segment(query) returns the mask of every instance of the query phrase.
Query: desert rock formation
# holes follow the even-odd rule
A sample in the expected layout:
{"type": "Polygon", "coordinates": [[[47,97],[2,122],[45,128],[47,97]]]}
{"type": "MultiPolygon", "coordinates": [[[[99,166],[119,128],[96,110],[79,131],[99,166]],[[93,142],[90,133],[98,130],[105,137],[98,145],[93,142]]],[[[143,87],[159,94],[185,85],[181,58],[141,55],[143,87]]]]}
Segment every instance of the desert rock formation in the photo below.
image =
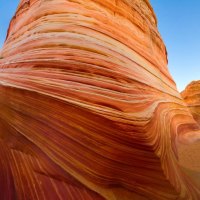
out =
{"type": "Polygon", "coordinates": [[[200,124],[200,81],[192,81],[181,94],[183,98],[190,110],[195,120],[200,124]]]}
{"type": "Polygon", "coordinates": [[[177,90],[174,82],[167,68],[167,55],[165,46],[157,29],[157,23],[155,15],[149,1],[143,0],[21,0],[15,15],[11,21],[6,40],[0,55],[0,106],[1,110],[0,121],[0,189],[5,192],[0,193],[0,199],[5,200],[47,200],[104,200],[137,200],[141,199],[162,200],[178,200],[200,199],[200,190],[193,180],[184,171],[178,161],[178,146],[183,143],[187,144],[200,138],[199,128],[177,90]]]}
{"type": "MultiPolygon", "coordinates": [[[[179,148],[179,153],[180,157],[179,161],[181,165],[185,166],[194,179],[197,180],[198,184],[200,183],[199,181],[200,179],[200,158],[199,154],[200,150],[200,143],[198,142],[196,142],[188,146],[186,145],[181,145],[181,148],[179,148]]],[[[192,81],[181,94],[193,117],[197,122],[200,126],[200,81],[192,81]]]]}

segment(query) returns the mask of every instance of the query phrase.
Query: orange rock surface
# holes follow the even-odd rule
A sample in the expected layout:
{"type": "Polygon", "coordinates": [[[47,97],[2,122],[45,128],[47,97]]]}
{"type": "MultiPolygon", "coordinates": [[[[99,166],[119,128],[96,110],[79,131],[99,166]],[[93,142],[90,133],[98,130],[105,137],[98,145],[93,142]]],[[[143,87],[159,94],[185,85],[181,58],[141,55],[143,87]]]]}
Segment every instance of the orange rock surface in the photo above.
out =
{"type": "Polygon", "coordinates": [[[181,94],[184,100],[188,106],[195,120],[200,124],[200,81],[192,81],[181,94]]]}
{"type": "Polygon", "coordinates": [[[15,15],[11,21],[6,40],[0,54],[0,106],[1,110],[0,121],[0,186],[1,190],[0,199],[5,200],[47,200],[144,200],[179,200],[200,199],[200,188],[182,168],[178,159],[178,148],[180,144],[188,144],[200,138],[199,128],[177,90],[174,82],[168,71],[166,49],[158,31],[156,18],[149,1],[143,0],[21,0],[15,15]]]}

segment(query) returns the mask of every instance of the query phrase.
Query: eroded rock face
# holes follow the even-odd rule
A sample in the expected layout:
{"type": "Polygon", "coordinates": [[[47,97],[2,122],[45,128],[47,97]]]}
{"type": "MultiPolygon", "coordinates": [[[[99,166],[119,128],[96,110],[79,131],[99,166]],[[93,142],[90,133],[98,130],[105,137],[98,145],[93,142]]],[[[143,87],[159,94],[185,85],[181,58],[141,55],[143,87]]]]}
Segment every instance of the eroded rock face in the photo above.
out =
{"type": "Polygon", "coordinates": [[[195,120],[200,124],[200,81],[195,81],[191,82],[181,94],[184,100],[188,106],[195,120]]]}
{"type": "Polygon", "coordinates": [[[4,192],[0,199],[17,199],[21,200],[50,199],[55,200],[60,199],[83,200],[94,199],[124,200],[141,199],[200,199],[199,189],[182,170],[177,160],[177,145],[182,142],[186,143],[198,139],[199,135],[199,127],[193,119],[176,88],[167,68],[167,59],[165,46],[158,32],[156,19],[153,11],[148,1],[144,0],[51,0],[27,0],[21,2],[10,24],[6,41],[1,52],[0,67],[0,105],[1,109],[0,122],[1,129],[0,152],[1,157],[0,166],[1,187],[4,192]]]}
{"type": "MultiPolygon", "coordinates": [[[[180,160],[179,159],[180,164],[187,168],[186,172],[190,174],[200,187],[200,181],[199,183],[200,177],[200,158],[199,154],[200,150],[200,142],[196,142],[196,143],[190,145],[190,147],[184,145],[183,144],[181,148],[179,148],[179,152],[180,160]]],[[[181,94],[192,115],[200,126],[200,81],[192,81],[181,94]]]]}

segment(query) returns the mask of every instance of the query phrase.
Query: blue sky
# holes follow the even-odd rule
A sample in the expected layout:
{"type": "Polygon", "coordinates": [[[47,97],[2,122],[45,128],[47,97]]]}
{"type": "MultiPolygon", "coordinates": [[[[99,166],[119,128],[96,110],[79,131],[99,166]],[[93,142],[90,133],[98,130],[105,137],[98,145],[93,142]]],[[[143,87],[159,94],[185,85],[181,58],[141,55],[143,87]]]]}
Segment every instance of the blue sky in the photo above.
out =
{"type": "MultiPolygon", "coordinates": [[[[179,91],[182,91],[188,83],[189,84],[193,80],[200,80],[200,11],[199,13],[200,5],[200,0],[195,0],[191,1],[185,0],[150,0],[158,19],[158,27],[164,41],[167,47],[169,64],[169,69],[177,85],[179,91]]],[[[19,0],[0,0],[0,47],[2,46],[5,38],[8,25],[10,20],[14,13],[19,2],[19,0]]]]}
{"type": "Polygon", "coordinates": [[[166,45],[168,53],[169,69],[177,85],[179,91],[182,91],[188,83],[189,84],[192,80],[200,80],[200,11],[200,0],[190,0],[192,1],[184,0],[150,0],[156,14],[158,20],[158,24],[159,30],[166,45]]]}
{"type": "Polygon", "coordinates": [[[1,48],[3,44],[7,33],[7,29],[9,25],[9,23],[11,19],[15,12],[19,2],[19,0],[0,0],[0,48],[1,48]]]}

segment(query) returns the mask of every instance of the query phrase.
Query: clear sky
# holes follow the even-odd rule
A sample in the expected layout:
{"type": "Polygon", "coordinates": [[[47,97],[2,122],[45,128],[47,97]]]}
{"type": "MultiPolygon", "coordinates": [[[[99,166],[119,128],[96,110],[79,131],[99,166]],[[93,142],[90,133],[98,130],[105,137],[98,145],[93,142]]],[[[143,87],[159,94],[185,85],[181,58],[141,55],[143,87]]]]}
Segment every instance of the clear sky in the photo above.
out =
{"type": "Polygon", "coordinates": [[[177,85],[179,91],[182,91],[188,83],[189,84],[192,80],[200,80],[200,10],[200,0],[150,0],[156,14],[158,20],[158,24],[159,30],[166,45],[168,53],[169,69],[177,85]]]}
{"type": "MultiPolygon", "coordinates": [[[[182,91],[188,83],[189,84],[192,80],[200,80],[200,11],[199,13],[200,5],[200,0],[190,0],[192,1],[184,0],[150,0],[158,19],[158,24],[159,30],[165,43],[167,47],[169,64],[169,68],[172,75],[177,85],[179,91],[182,91]]],[[[19,0],[0,0],[0,47],[2,46],[5,38],[7,29],[9,22],[15,11],[18,4],[19,0]]]]}
{"type": "Polygon", "coordinates": [[[19,2],[19,0],[0,0],[0,48],[1,48],[3,44],[7,33],[7,29],[9,25],[9,23],[11,19],[15,12],[19,2]]]}

